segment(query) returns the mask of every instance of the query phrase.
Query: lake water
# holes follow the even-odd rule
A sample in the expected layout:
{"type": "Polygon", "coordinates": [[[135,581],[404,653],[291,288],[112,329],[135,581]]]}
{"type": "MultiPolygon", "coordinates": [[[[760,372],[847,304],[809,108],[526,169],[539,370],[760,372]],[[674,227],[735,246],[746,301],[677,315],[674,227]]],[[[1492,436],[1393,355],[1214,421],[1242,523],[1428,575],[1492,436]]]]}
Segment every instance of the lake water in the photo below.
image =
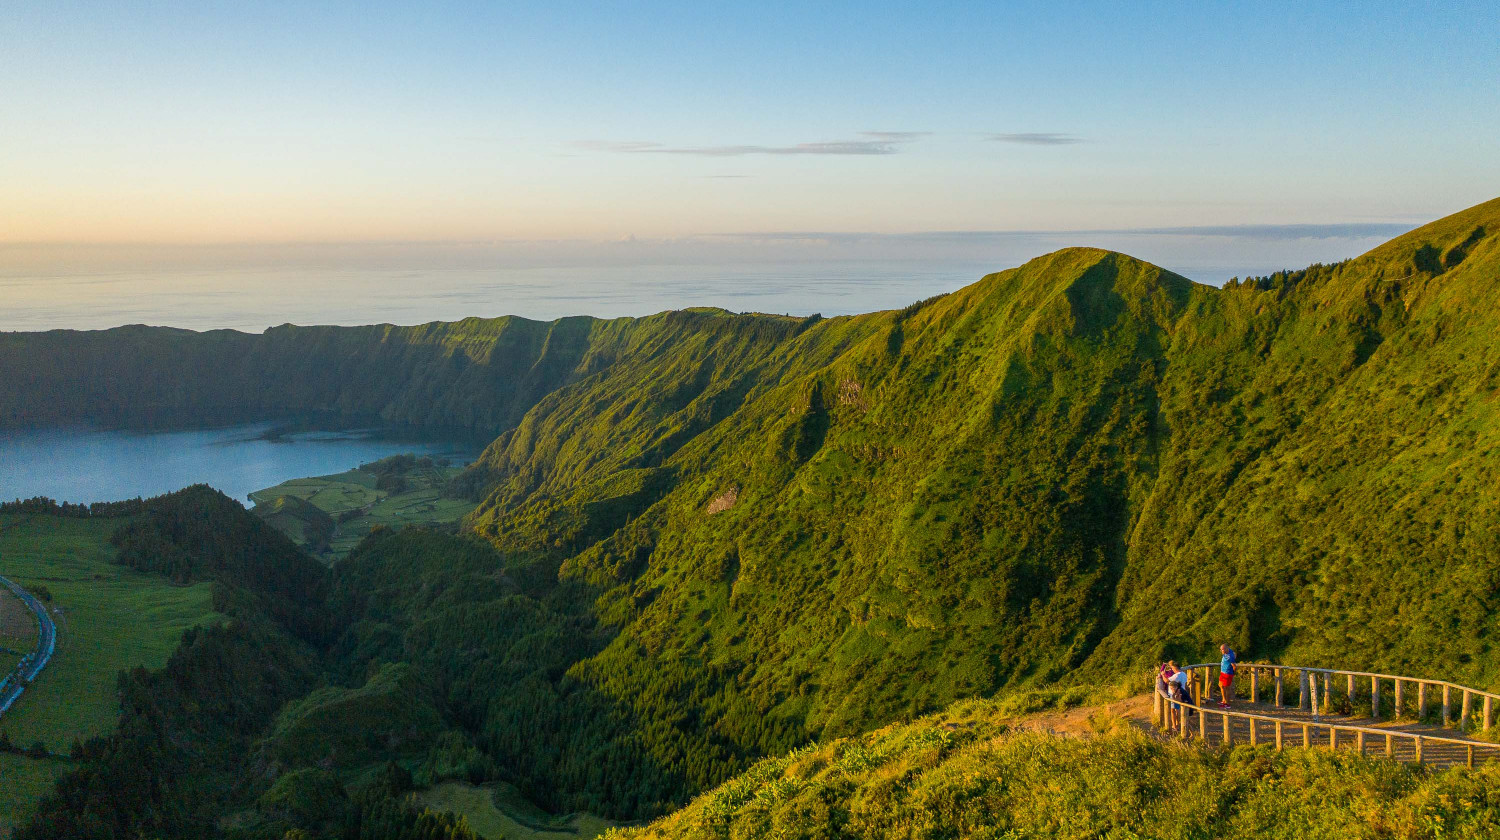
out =
{"type": "Polygon", "coordinates": [[[222,428],[150,433],[79,428],[0,432],[0,500],[44,496],[68,502],[110,501],[163,494],[196,483],[206,483],[243,502],[249,493],[293,478],[338,473],[389,455],[409,452],[447,458],[456,463],[467,463],[479,455],[479,442],[420,438],[408,431],[376,428],[325,430],[279,430],[277,424],[266,423],[222,428]]]}

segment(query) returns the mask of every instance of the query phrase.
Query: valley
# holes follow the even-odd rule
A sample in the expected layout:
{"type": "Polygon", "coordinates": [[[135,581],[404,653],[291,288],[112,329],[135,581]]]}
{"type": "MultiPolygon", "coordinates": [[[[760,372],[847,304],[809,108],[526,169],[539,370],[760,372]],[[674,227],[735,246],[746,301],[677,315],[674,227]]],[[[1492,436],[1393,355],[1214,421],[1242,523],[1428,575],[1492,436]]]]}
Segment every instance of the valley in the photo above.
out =
{"type": "Polygon", "coordinates": [[[294,479],[248,494],[256,512],[306,550],[331,562],[345,556],[376,527],[386,528],[455,526],[477,503],[458,496],[450,487],[464,467],[451,465],[447,459],[401,453],[334,475],[294,479]]]}
{"type": "MultiPolygon", "coordinates": [[[[1222,641],[1254,659],[1444,678],[1489,691],[1500,686],[1499,627],[1500,366],[1492,351],[1499,324],[1500,199],[1427,225],[1349,261],[1207,286],[1114,251],[1067,248],[905,309],[826,319],[687,310],[638,319],[479,320],[401,328],[277,328],[259,336],[152,329],[0,336],[0,423],[230,418],[253,423],[279,411],[363,412],[394,421],[478,430],[492,440],[468,467],[404,457],[258,490],[255,512],[203,485],[148,500],[121,519],[9,513],[3,534],[65,607],[94,581],[136,581],[142,619],[161,633],[120,683],[121,718],[97,712],[86,733],[17,720],[46,740],[113,731],[84,750],[16,837],[111,836],[102,826],[138,826],[165,837],[337,836],[378,824],[460,836],[568,829],[545,814],[598,814],[570,828],[640,837],[808,835],[836,827],[842,837],[1083,835],[1102,825],[1122,836],[1192,836],[1172,814],[1208,814],[1205,831],[1245,837],[1354,824],[1371,836],[1415,836],[1434,819],[1482,833],[1491,797],[1494,767],[1432,775],[1371,757],[1173,747],[1101,709],[1085,738],[1056,738],[1020,722],[1026,713],[1129,701],[1159,660],[1201,661],[1222,641]],[[76,399],[34,401],[42,375],[74,384],[76,399]],[[1325,786],[1339,805],[1318,807],[1325,786]]],[[[100,675],[123,662],[91,663],[96,701],[113,698],[100,675]]],[[[0,543],[0,572],[12,576],[13,550],[0,543]]]]}

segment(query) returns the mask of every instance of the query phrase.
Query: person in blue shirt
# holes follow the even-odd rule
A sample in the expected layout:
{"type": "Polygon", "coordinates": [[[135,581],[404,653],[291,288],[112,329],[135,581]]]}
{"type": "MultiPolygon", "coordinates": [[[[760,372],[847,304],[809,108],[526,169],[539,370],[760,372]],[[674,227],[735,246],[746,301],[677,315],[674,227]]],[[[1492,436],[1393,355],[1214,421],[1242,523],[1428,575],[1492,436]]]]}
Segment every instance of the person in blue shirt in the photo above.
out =
{"type": "Polygon", "coordinates": [[[1236,652],[1226,644],[1220,644],[1221,658],[1219,680],[1221,695],[1220,708],[1230,708],[1234,696],[1233,685],[1233,679],[1236,673],[1235,666],[1238,657],[1236,652]]]}

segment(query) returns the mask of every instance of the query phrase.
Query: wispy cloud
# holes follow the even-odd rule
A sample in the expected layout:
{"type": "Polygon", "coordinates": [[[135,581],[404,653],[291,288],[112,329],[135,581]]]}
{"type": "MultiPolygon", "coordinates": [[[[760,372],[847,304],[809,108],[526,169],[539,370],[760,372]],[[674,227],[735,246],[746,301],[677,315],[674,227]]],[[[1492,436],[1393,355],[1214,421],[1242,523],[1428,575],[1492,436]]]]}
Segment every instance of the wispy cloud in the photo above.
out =
{"type": "Polygon", "coordinates": [[[898,153],[903,146],[925,136],[926,132],[869,131],[859,133],[859,139],[823,142],[813,142],[782,146],[749,145],[671,146],[660,143],[640,141],[581,141],[574,145],[590,150],[635,154],[659,154],[716,157],[732,157],[752,155],[786,156],[797,155],[851,155],[855,156],[890,155],[898,153]]]}
{"type": "Polygon", "coordinates": [[[1044,132],[1025,132],[1021,133],[998,133],[988,135],[986,139],[993,142],[998,142],[1025,145],[1051,146],[1060,145],[1070,145],[1084,142],[1083,138],[1071,134],[1044,132]]]}

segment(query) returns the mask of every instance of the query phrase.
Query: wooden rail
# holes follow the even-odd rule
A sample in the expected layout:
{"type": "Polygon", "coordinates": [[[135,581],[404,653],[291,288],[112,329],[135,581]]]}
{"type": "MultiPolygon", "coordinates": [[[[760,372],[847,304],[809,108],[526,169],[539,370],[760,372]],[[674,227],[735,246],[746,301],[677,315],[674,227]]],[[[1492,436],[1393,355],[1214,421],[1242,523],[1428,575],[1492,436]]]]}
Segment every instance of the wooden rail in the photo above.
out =
{"type": "MultiPolygon", "coordinates": [[[[1481,722],[1485,730],[1493,726],[1496,701],[1500,695],[1442,681],[1358,671],[1251,663],[1236,664],[1237,684],[1248,689],[1247,700],[1256,703],[1267,693],[1276,708],[1286,707],[1286,676],[1289,672],[1296,676],[1298,713],[1307,712],[1311,720],[1288,719],[1279,715],[1207,707],[1219,666],[1206,662],[1182,668],[1188,673],[1191,698],[1186,702],[1173,700],[1156,686],[1157,674],[1151,673],[1154,701],[1153,722],[1162,729],[1168,729],[1173,705],[1196,712],[1198,735],[1205,743],[1211,739],[1210,716],[1216,716],[1221,743],[1232,744],[1236,738],[1234,721],[1245,723],[1247,744],[1257,745],[1269,734],[1278,750],[1289,744],[1309,747],[1325,738],[1330,749],[1338,749],[1343,735],[1344,744],[1365,754],[1372,735],[1386,756],[1423,763],[1463,763],[1472,768],[1477,760],[1500,759],[1500,744],[1370,726],[1331,723],[1321,718],[1330,702],[1335,678],[1345,683],[1345,698],[1353,711],[1359,689],[1368,681],[1371,718],[1379,723],[1383,710],[1381,684],[1392,684],[1391,717],[1400,720],[1410,705],[1408,687],[1416,687],[1414,723],[1428,716],[1429,688],[1441,693],[1441,722],[1445,726],[1454,721],[1462,731],[1481,722]],[[1451,713],[1454,697],[1461,698],[1457,721],[1451,713]],[[1473,715],[1476,698],[1481,706],[1480,717],[1473,715]]],[[[1178,713],[1177,732],[1185,741],[1191,737],[1188,712],[1178,713]]]]}

